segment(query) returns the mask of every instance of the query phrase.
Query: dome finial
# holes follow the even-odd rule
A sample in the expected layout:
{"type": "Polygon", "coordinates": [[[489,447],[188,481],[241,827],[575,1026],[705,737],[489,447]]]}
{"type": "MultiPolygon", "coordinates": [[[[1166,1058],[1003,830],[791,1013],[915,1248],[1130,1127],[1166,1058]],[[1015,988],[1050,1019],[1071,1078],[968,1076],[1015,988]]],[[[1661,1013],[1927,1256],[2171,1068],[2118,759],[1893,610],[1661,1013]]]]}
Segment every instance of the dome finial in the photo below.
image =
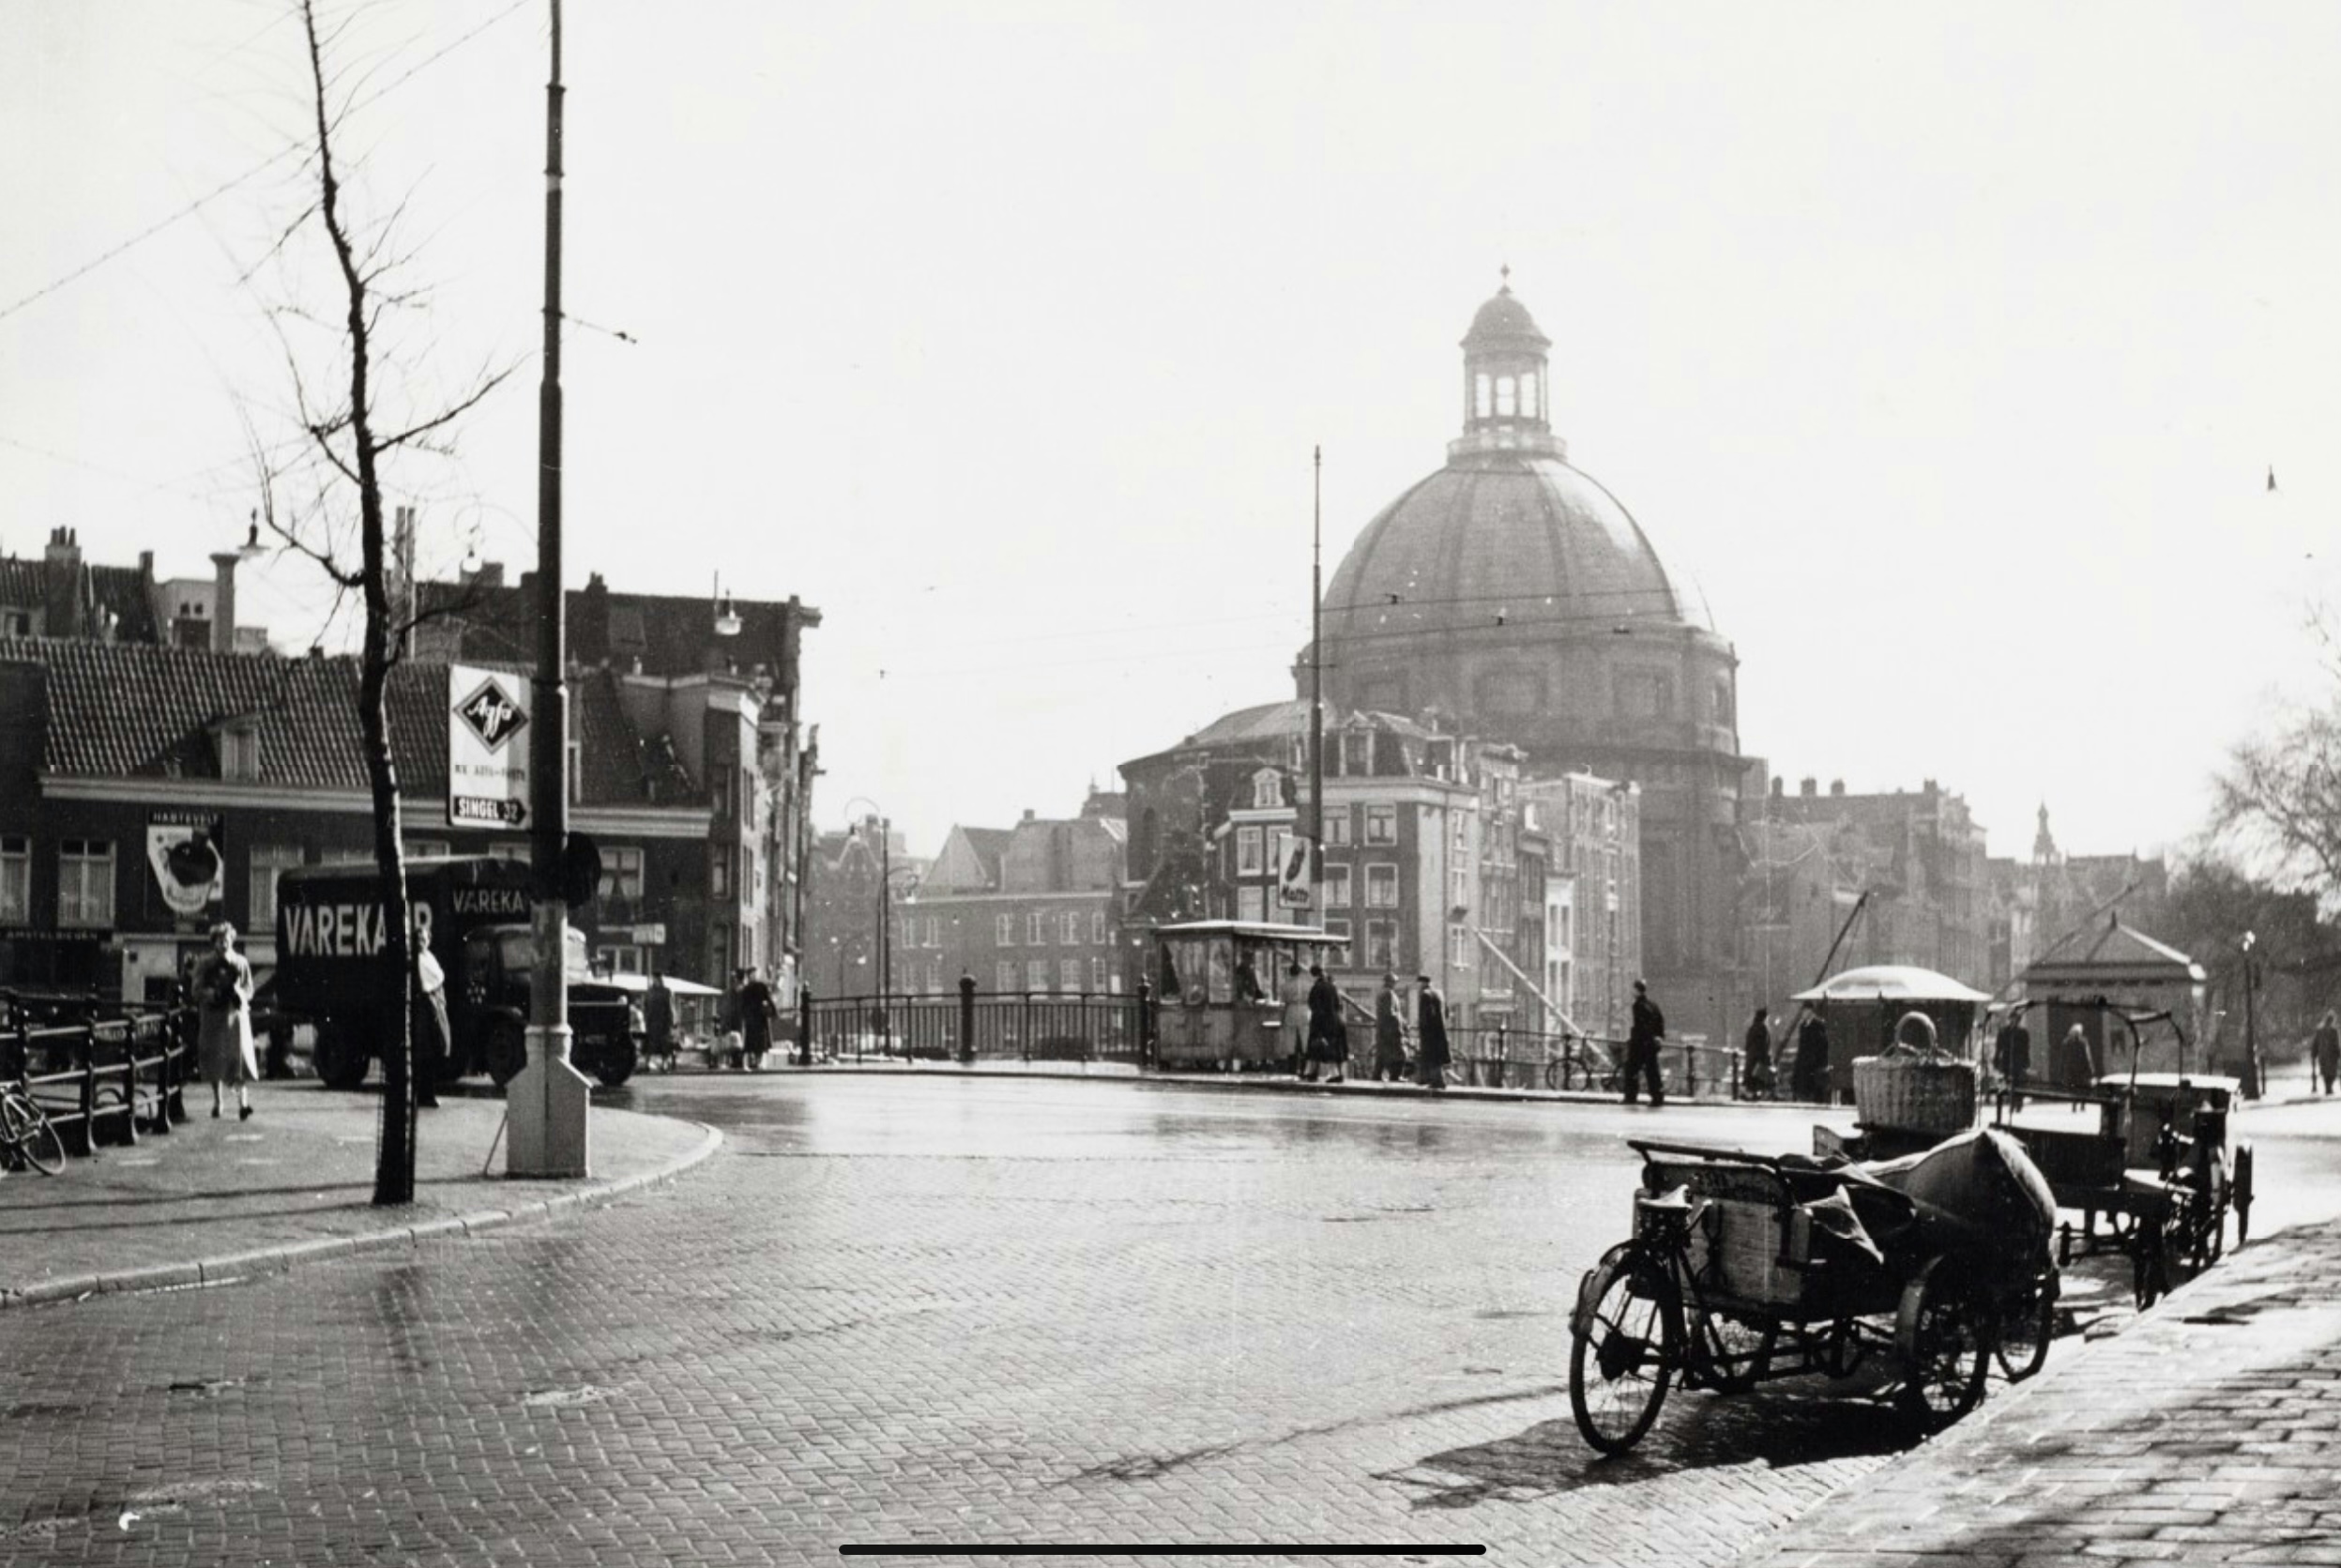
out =
{"type": "Polygon", "coordinates": [[[1510,269],[1508,262],[1499,265],[1499,275],[1501,282],[1498,293],[1509,294],[1509,284],[1510,269]]]}

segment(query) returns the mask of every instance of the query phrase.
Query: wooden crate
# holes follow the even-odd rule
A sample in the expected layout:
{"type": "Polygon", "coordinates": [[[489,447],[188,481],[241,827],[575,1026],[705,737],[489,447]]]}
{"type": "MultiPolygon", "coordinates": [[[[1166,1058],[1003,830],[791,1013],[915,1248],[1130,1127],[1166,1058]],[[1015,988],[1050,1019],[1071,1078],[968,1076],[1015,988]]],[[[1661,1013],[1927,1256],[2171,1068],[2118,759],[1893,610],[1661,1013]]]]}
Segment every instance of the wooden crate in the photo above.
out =
{"type": "Polygon", "coordinates": [[[1793,1315],[1812,1302],[1818,1282],[1808,1265],[1812,1247],[1809,1218],[1794,1207],[1784,1210],[1776,1202],[1712,1197],[1691,1239],[1689,1251],[1695,1277],[1703,1290],[1727,1300],[1793,1315]]]}

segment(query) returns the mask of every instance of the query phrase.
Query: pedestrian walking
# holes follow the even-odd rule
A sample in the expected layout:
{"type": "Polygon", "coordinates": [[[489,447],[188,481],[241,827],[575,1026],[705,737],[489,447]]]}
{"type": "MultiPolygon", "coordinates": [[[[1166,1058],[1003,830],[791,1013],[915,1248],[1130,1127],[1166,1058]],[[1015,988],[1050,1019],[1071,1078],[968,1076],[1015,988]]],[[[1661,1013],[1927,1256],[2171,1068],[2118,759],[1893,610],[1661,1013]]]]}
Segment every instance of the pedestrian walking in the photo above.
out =
{"type": "Polygon", "coordinates": [[[1995,1040],[1995,1066],[2006,1086],[2009,1107],[2012,1112],[2022,1108],[2024,1089],[2030,1067],[2030,1035],[2023,1023],[2021,1007],[2012,1006],[1995,1040]]]}
{"type": "MultiPolygon", "coordinates": [[[[2059,1045],[2059,1058],[2055,1063],[2055,1080],[2060,1088],[2075,1094],[2087,1094],[2098,1073],[2092,1045],[2086,1029],[2080,1023],[2074,1023],[2059,1045]]],[[[2077,1114],[2087,1107],[2077,1100],[2074,1106],[2077,1114]]]]}
{"type": "Polygon", "coordinates": [[[1634,982],[1634,997],[1624,1073],[1623,1101],[1627,1105],[1636,1104],[1638,1079],[1647,1083],[1652,1110],[1663,1108],[1665,1102],[1664,1079],[1660,1060],[1660,1046],[1665,1035],[1665,1022],[1662,1011],[1649,997],[1646,982],[1638,979],[1634,982]]]}
{"type": "Polygon", "coordinates": [[[200,1073],[212,1090],[212,1118],[222,1116],[224,1088],[235,1088],[240,1119],[249,1119],[253,1113],[248,1087],[258,1075],[249,1007],[254,988],[250,964],[235,948],[236,927],[223,921],[211,928],[212,950],[194,969],[193,987],[198,1008],[198,1061],[200,1073]]]}
{"type": "Polygon", "coordinates": [[[1750,1099],[1769,1099],[1772,1088],[1771,1040],[1768,1010],[1760,1004],[1756,1010],[1743,1042],[1743,1078],[1742,1092],[1750,1099]]]}
{"type": "Polygon", "coordinates": [[[674,1010],[672,994],[661,974],[653,973],[647,982],[643,1009],[646,1056],[670,1073],[675,1064],[674,1010]]]}
{"type": "Polygon", "coordinates": [[[2321,1078],[2323,1093],[2329,1096],[2333,1092],[2337,1073],[2341,1073],[2341,1028],[2336,1028],[2336,1012],[2329,1009],[2312,1038],[2312,1058],[2316,1075],[2321,1078]]]}
{"type": "Polygon", "coordinates": [[[1305,1057],[1310,1021],[1309,986],[1296,962],[1289,963],[1279,990],[1279,998],[1282,1009],[1279,1030],[1280,1052],[1287,1069],[1297,1073],[1305,1057]]]}
{"type": "Polygon", "coordinates": [[[417,946],[409,1012],[410,1035],[417,1105],[425,1108],[437,1108],[436,1085],[444,1074],[451,1051],[451,1035],[446,1003],[444,969],[427,946],[417,946]]]}
{"type": "Polygon", "coordinates": [[[737,1009],[746,1070],[760,1072],[764,1058],[770,1047],[777,1011],[769,985],[752,970],[742,969],[742,981],[737,992],[737,1009]]]}
{"type": "Polygon", "coordinates": [[[1401,1012],[1402,1000],[1394,973],[1386,973],[1376,999],[1376,1048],[1372,1073],[1373,1081],[1403,1082],[1406,1067],[1405,1032],[1401,1012]]]}
{"type": "Polygon", "coordinates": [[[1802,1102],[1825,1103],[1829,1096],[1831,1044],[1825,1021],[1817,1010],[1807,1012],[1798,1029],[1795,1058],[1792,1067],[1792,1095],[1802,1102]]]}
{"type": "Polygon", "coordinates": [[[1446,1087],[1445,1071],[1451,1059],[1447,1032],[1444,997],[1427,974],[1417,976],[1417,1020],[1419,1081],[1427,1088],[1443,1091],[1446,1087]]]}
{"type": "Polygon", "coordinates": [[[1315,1081],[1319,1062],[1329,1066],[1328,1083],[1343,1083],[1347,1052],[1345,1021],[1343,1016],[1343,999],[1337,984],[1319,966],[1312,966],[1309,972],[1313,978],[1308,998],[1309,1021],[1308,1064],[1302,1075],[1303,1081],[1315,1081]]]}

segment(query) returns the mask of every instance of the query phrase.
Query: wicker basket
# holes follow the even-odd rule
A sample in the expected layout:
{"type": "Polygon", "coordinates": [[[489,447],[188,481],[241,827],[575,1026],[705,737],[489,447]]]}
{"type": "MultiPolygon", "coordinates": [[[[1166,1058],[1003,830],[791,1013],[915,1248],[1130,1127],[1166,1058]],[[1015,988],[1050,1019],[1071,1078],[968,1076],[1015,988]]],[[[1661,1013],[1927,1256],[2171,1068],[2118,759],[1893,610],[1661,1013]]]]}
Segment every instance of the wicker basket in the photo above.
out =
{"type": "Polygon", "coordinates": [[[1860,1058],[1853,1062],[1854,1095],[1858,1119],[1865,1127],[1943,1135],[1964,1132],[1974,1125],[1977,1106],[1977,1073],[1973,1065],[1940,1055],[1891,1052],[1882,1056],[1860,1058]]]}

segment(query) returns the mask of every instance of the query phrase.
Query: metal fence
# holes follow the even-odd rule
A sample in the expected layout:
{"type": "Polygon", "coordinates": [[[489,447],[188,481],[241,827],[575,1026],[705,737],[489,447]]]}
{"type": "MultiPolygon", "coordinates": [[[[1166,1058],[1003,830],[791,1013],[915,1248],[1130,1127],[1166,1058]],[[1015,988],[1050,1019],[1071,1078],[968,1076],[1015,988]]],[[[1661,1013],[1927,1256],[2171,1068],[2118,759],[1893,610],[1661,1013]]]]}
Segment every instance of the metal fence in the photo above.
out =
{"type": "MultiPolygon", "coordinates": [[[[1626,1042],[1609,1037],[1542,1033],[1495,1026],[1451,1028],[1448,1082],[1462,1087],[1622,1093],[1626,1042]]],[[[1741,1098],[1741,1052],[1736,1048],[1664,1041],[1658,1052],[1662,1081],[1668,1097],[1728,1100],[1741,1098]]]]}
{"type": "Polygon", "coordinates": [[[1134,996],[964,993],[947,996],[805,997],[800,1008],[800,1032],[816,1053],[837,1060],[899,1059],[1116,1062],[1145,1066],[1148,1058],[1144,998],[1134,996]]]}
{"type": "Polygon", "coordinates": [[[193,1016],[191,1009],[114,1002],[89,997],[12,991],[0,994],[6,1027],[0,1029],[0,1079],[20,1082],[58,1130],[70,1152],[88,1156],[103,1142],[135,1144],[142,1131],[168,1134],[175,1119],[184,1119],[183,1085],[193,1070],[193,1016]]]}

